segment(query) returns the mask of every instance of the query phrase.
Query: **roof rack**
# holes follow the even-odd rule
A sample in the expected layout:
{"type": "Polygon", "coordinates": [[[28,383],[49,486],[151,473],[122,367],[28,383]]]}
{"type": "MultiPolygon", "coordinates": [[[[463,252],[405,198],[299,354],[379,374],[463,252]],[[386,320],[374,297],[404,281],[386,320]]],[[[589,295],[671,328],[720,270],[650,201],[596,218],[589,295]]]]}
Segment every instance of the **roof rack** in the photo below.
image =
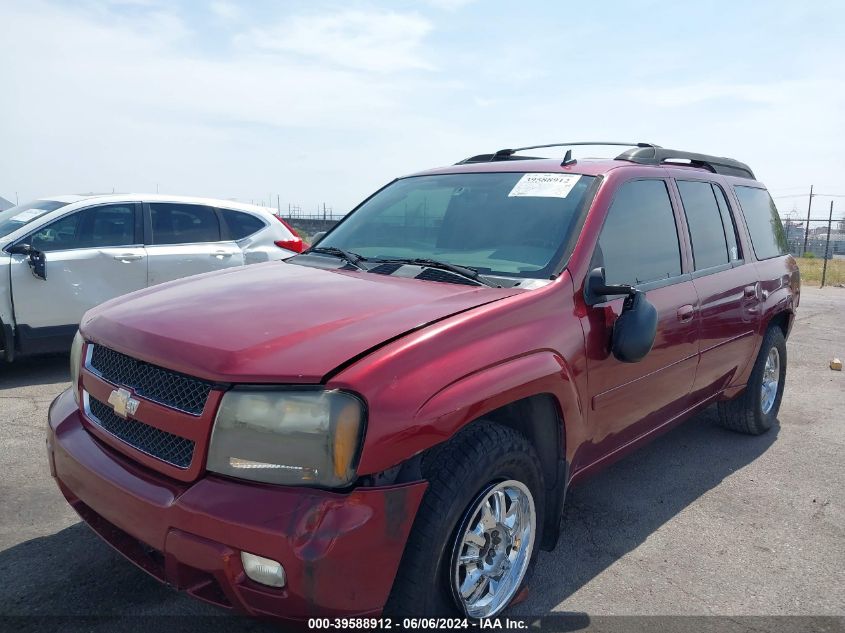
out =
{"type": "Polygon", "coordinates": [[[482,154],[470,157],[455,164],[463,164],[500,161],[509,160],[528,160],[539,159],[539,157],[529,156],[514,156],[515,153],[527,150],[555,147],[590,146],[619,146],[645,148],[654,148],[659,146],[647,143],[606,142],[596,141],[583,142],[556,143],[530,146],[508,149],[501,149],[492,154],[482,154]]]}
{"type": "MultiPolygon", "coordinates": [[[[658,145],[643,142],[635,143],[590,141],[586,142],[557,143],[498,150],[491,154],[483,154],[472,156],[455,164],[463,164],[516,160],[532,160],[540,158],[533,156],[514,156],[517,152],[555,147],[592,146],[623,146],[632,148],[618,155],[615,159],[647,165],[658,165],[675,162],[700,168],[719,174],[755,179],[753,172],[747,164],[733,159],[664,148],[658,145]]],[[[571,160],[571,152],[567,152],[562,164],[569,164],[571,160]]]]}
{"type": "Polygon", "coordinates": [[[750,167],[746,164],[733,159],[677,150],[668,149],[657,146],[645,147],[639,146],[617,155],[616,160],[623,160],[646,165],[660,165],[677,161],[678,163],[706,169],[714,173],[746,178],[756,179],[750,167]]]}

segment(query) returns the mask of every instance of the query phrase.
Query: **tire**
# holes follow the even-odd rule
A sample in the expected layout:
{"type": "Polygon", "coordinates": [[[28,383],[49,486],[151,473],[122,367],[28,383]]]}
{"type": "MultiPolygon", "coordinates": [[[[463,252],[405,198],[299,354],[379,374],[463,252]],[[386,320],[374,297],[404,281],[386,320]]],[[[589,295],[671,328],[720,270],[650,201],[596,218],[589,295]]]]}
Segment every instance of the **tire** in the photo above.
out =
{"type": "Polygon", "coordinates": [[[778,326],[770,326],[765,335],[746,388],[741,394],[732,400],[718,403],[719,424],[727,429],[745,434],[758,435],[765,433],[772,427],[777,417],[785,384],[787,357],[784,335],[778,326]],[[773,396],[766,396],[763,389],[764,379],[771,386],[770,378],[777,375],[777,384],[773,391],[773,396]],[[771,354],[777,355],[777,370],[767,372],[767,360],[770,364],[771,354]]]}
{"type": "Polygon", "coordinates": [[[478,420],[459,432],[451,441],[434,449],[424,457],[421,466],[423,475],[429,482],[410,535],[384,613],[396,617],[412,616],[433,617],[492,617],[501,612],[529,580],[542,537],[543,515],[543,476],[537,455],[527,438],[514,430],[486,420],[478,420]],[[458,594],[457,584],[462,577],[466,583],[470,567],[474,578],[506,569],[499,578],[499,587],[508,589],[498,594],[501,604],[494,601],[489,608],[489,613],[474,613],[466,607],[458,594]],[[489,497],[505,500],[497,492],[502,492],[508,496],[506,504],[510,517],[483,534],[488,546],[465,545],[465,533],[480,523],[479,503],[495,510],[495,505],[486,501],[489,497]],[[523,538],[514,540],[516,547],[508,547],[501,539],[511,540],[499,527],[511,520],[516,526],[529,524],[528,513],[518,512],[522,522],[509,512],[530,507],[529,495],[533,504],[533,528],[529,539],[521,528],[516,530],[523,538]],[[457,561],[460,554],[468,558],[478,553],[478,561],[462,565],[457,561]],[[515,558],[512,564],[504,559],[507,552],[515,558]],[[494,557],[494,550],[498,551],[491,567],[483,567],[494,557]]]}

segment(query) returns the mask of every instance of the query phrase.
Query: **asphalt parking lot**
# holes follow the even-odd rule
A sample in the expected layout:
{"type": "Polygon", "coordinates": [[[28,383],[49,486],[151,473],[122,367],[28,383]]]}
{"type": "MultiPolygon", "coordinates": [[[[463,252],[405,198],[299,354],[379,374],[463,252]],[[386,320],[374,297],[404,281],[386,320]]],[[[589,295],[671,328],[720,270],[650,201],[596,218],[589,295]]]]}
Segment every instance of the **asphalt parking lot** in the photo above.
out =
{"type": "MultiPolygon", "coordinates": [[[[767,435],[754,438],[734,434],[715,426],[712,408],[570,492],[565,513],[565,531],[555,552],[541,554],[528,599],[510,610],[510,616],[532,616],[558,612],[602,615],[845,615],[845,372],[830,371],[828,361],[834,355],[845,358],[845,290],[805,288],[788,350],[788,376],[779,425],[767,435]]],[[[169,590],[132,566],[95,537],[67,506],[49,475],[43,446],[47,405],[68,383],[67,356],[30,359],[0,369],[0,616],[43,616],[226,615],[221,611],[169,590]]],[[[223,617],[205,621],[204,630],[232,630],[233,620],[223,617]]],[[[85,630],[113,630],[121,620],[92,620],[85,630]]]]}

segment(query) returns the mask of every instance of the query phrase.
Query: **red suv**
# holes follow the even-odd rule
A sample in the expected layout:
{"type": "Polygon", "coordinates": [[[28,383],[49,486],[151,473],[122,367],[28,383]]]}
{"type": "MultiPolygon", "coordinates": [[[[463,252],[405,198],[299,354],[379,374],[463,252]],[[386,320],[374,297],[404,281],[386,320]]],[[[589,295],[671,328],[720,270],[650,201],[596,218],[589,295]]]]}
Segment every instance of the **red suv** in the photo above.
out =
{"type": "Polygon", "coordinates": [[[745,164],[733,160],[637,143],[612,160],[537,159],[507,149],[396,180],[369,197],[307,252],[287,260],[174,281],[113,300],[85,314],[71,354],[73,385],[50,406],[48,447],[51,470],[68,502],[102,538],[146,572],[203,600],[256,615],[301,620],[318,617],[422,614],[488,618],[502,612],[526,583],[538,551],[555,547],[566,489],[714,402],[724,426],[757,435],[774,425],[784,387],[787,338],[801,287],[795,261],[786,253],[782,225],[769,194],[745,164]]]}

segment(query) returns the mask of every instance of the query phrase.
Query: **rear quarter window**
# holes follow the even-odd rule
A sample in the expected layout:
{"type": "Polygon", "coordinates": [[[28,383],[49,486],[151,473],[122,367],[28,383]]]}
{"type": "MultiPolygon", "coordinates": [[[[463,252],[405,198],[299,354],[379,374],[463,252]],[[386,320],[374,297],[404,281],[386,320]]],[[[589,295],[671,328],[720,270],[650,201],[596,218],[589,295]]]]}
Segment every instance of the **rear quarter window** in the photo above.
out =
{"type": "Polygon", "coordinates": [[[755,254],[758,259],[768,259],[786,254],[787,246],[783,226],[776,207],[767,190],[753,187],[741,186],[735,186],[734,188],[747,224],[755,254]]]}
{"type": "Polygon", "coordinates": [[[223,209],[221,211],[229,233],[229,239],[235,240],[239,240],[249,236],[257,232],[267,226],[258,218],[249,214],[231,210],[223,209]]]}

